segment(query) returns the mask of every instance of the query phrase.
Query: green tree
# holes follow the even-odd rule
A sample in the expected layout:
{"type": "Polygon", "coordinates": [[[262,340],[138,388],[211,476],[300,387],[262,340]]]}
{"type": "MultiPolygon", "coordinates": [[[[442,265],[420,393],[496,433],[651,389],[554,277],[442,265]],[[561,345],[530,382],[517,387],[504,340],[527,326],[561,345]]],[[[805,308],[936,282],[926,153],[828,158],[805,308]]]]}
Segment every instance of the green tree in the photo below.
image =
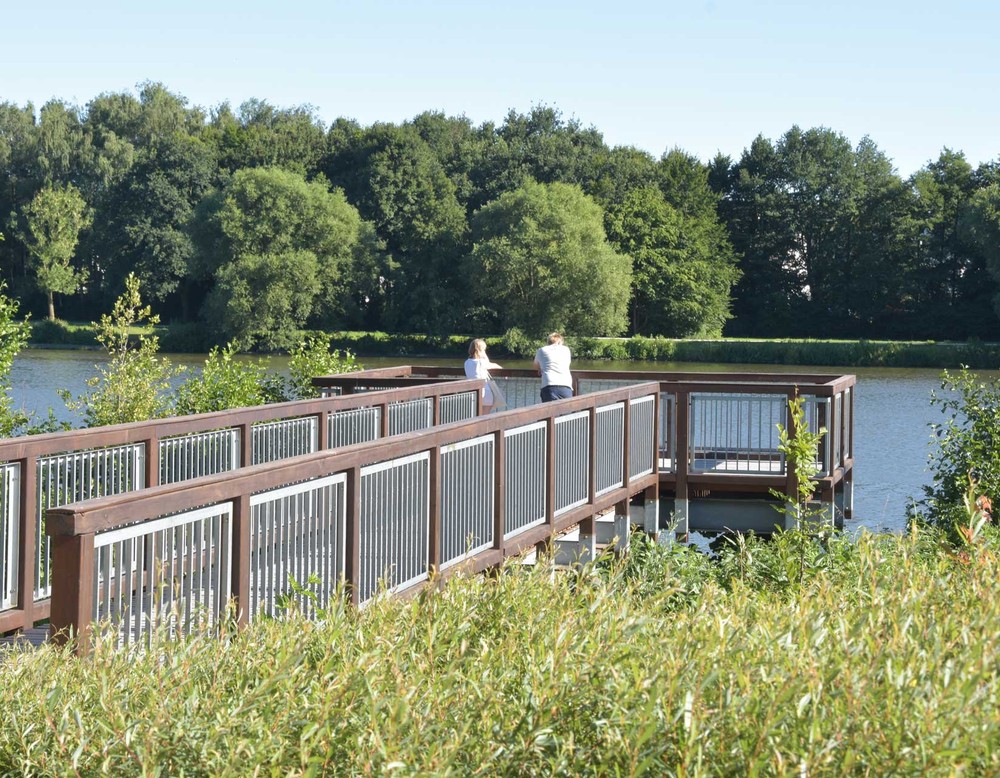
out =
{"type": "Polygon", "coordinates": [[[964,242],[978,251],[995,283],[993,288],[995,295],[993,299],[994,309],[1000,317],[1000,292],[995,291],[1000,284],[1000,183],[993,183],[976,192],[971,198],[960,219],[959,230],[964,242]]]}
{"type": "Polygon", "coordinates": [[[101,266],[107,294],[118,296],[128,274],[135,273],[149,298],[161,306],[171,297],[181,294],[181,318],[192,319],[194,289],[189,281],[194,247],[188,227],[196,206],[215,183],[217,171],[212,149],[200,140],[177,133],[154,146],[143,148],[128,171],[102,195],[96,210],[94,229],[88,243],[91,257],[101,266]]]}
{"type": "MultiPolygon", "coordinates": [[[[40,131],[35,108],[30,102],[23,107],[6,102],[0,104],[0,218],[9,238],[21,235],[26,229],[23,217],[26,207],[46,182],[40,155],[40,131]]],[[[31,265],[31,257],[24,243],[18,240],[9,240],[0,246],[0,256],[3,262],[3,270],[13,294],[23,301],[29,301],[30,295],[38,293],[31,265]]]]}
{"type": "Polygon", "coordinates": [[[345,278],[354,278],[353,271],[366,264],[365,252],[375,249],[358,213],[339,189],[331,191],[323,177],[308,183],[301,175],[277,168],[256,168],[237,171],[221,194],[207,198],[197,210],[194,233],[198,251],[194,271],[197,277],[215,281],[216,287],[203,308],[203,315],[223,340],[237,340],[241,347],[289,347],[295,331],[312,316],[325,323],[335,323],[345,308],[345,278]],[[282,315],[293,317],[283,324],[282,315]],[[240,321],[245,314],[250,320],[240,321]]]}
{"type": "Polygon", "coordinates": [[[27,320],[18,319],[19,303],[3,293],[4,287],[0,282],[0,438],[8,438],[17,434],[29,420],[26,414],[13,408],[13,400],[10,394],[10,375],[15,357],[26,346],[30,332],[30,326],[27,320]]]}
{"type": "Polygon", "coordinates": [[[314,175],[325,150],[326,142],[324,130],[313,109],[307,106],[284,109],[277,108],[262,100],[252,99],[241,104],[235,115],[227,102],[214,111],[210,124],[205,131],[206,140],[216,145],[221,166],[230,172],[252,167],[279,167],[306,176],[314,175]]]}
{"type": "Polygon", "coordinates": [[[458,200],[455,186],[434,152],[412,126],[402,128],[381,124],[364,131],[343,124],[338,125],[327,167],[333,182],[343,187],[351,201],[357,204],[362,216],[372,222],[386,249],[383,326],[400,331],[445,331],[455,326],[465,305],[467,294],[464,279],[454,271],[467,249],[467,215],[458,200]]]}
{"type": "Polygon", "coordinates": [[[296,342],[298,335],[312,311],[321,287],[318,262],[314,253],[300,249],[263,255],[244,254],[220,268],[216,276],[216,284],[205,303],[205,316],[219,337],[229,338],[240,350],[286,350],[296,342]]]}
{"type": "Polygon", "coordinates": [[[86,147],[85,138],[78,108],[59,100],[51,100],[41,108],[36,133],[37,174],[41,182],[47,185],[53,185],[72,181],[84,171],[89,151],[86,147]]]}
{"type": "MultiPolygon", "coordinates": [[[[630,308],[632,332],[636,334],[656,334],[679,337],[701,334],[719,335],[729,315],[730,290],[738,276],[732,251],[720,251],[718,241],[699,241],[698,226],[690,224],[695,219],[686,216],[667,202],[661,190],[654,186],[633,190],[620,204],[613,205],[606,218],[609,240],[619,251],[633,257],[633,284],[630,308]]],[[[720,226],[712,213],[714,225],[720,226]]]]}
{"type": "Polygon", "coordinates": [[[656,185],[658,181],[656,160],[647,152],[631,147],[616,147],[609,150],[603,150],[595,155],[593,176],[583,184],[584,190],[600,202],[607,209],[622,202],[633,191],[639,188],[656,185]]]}
{"type": "Polygon", "coordinates": [[[74,294],[87,279],[86,271],[74,267],[72,263],[81,230],[89,226],[91,218],[83,198],[77,189],[71,185],[64,187],[46,187],[41,189],[25,210],[25,228],[20,236],[34,260],[33,265],[38,286],[48,295],[48,319],[55,320],[54,293],[67,295],[74,294]]]}
{"type": "Polygon", "coordinates": [[[775,144],[760,136],[728,172],[718,159],[712,169],[712,182],[724,192],[720,210],[741,263],[742,277],[735,294],[733,334],[770,336],[785,335],[869,336],[899,313],[909,285],[908,254],[912,249],[911,203],[903,184],[884,155],[867,137],[853,150],[846,138],[824,127],[804,131],[794,126],[775,144]]]}
{"type": "Polygon", "coordinates": [[[973,168],[962,153],[945,148],[937,159],[915,174],[911,180],[917,196],[917,216],[919,224],[919,248],[916,262],[918,303],[925,320],[933,322],[938,337],[966,337],[970,334],[985,334],[969,329],[991,312],[991,293],[982,294],[984,287],[982,283],[984,266],[978,253],[964,241],[959,227],[963,213],[977,188],[977,182],[973,168]]]}
{"type": "Polygon", "coordinates": [[[159,342],[155,335],[133,334],[134,329],[155,326],[160,321],[141,300],[139,279],[131,274],[126,280],[124,293],[117,299],[111,314],[105,314],[95,326],[96,337],[107,353],[108,363],[98,366],[98,375],[86,382],[91,390],[73,399],[66,390],[60,393],[68,408],[73,411],[82,411],[86,426],[92,427],[150,420],[168,415],[171,408],[171,381],[180,372],[165,358],[158,356],[159,342]]]}
{"type": "Polygon", "coordinates": [[[632,270],[630,257],[615,251],[606,239],[601,208],[575,185],[528,183],[514,192],[507,193],[477,212],[473,222],[473,248],[470,265],[470,276],[484,281],[476,286],[482,304],[491,308],[501,329],[518,327],[534,335],[557,329],[583,335],[617,335],[625,329],[632,270]]]}
{"type": "Polygon", "coordinates": [[[240,360],[237,356],[235,344],[227,344],[224,348],[213,347],[197,375],[189,376],[176,390],[176,411],[180,414],[196,414],[264,404],[271,399],[267,390],[268,371],[266,363],[262,359],[240,360]]]}

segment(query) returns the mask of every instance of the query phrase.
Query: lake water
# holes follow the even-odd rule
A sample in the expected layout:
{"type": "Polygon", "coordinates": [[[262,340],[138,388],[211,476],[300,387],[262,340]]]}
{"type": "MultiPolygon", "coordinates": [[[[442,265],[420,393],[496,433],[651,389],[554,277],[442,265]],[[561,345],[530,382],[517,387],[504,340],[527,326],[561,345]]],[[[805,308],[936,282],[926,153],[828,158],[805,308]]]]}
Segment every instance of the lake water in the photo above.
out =
{"type": "MultiPolygon", "coordinates": [[[[930,422],[942,420],[939,412],[929,404],[932,390],[938,389],[940,371],[932,369],[828,368],[763,365],[730,365],[683,363],[625,363],[577,361],[575,367],[602,370],[664,370],[722,372],[801,372],[857,375],[855,410],[855,519],[847,527],[865,526],[874,531],[898,531],[904,529],[907,502],[921,496],[923,484],[930,482],[926,467],[930,438],[930,422]]],[[[26,350],[15,359],[11,377],[14,405],[42,414],[51,406],[59,418],[80,423],[65,407],[56,390],[67,389],[75,396],[86,390],[86,380],[96,374],[95,365],[103,359],[100,351],[26,350]]],[[[449,364],[449,360],[404,358],[396,359],[360,359],[367,368],[400,364],[449,364]]],[[[204,355],[168,355],[172,361],[193,369],[203,363],[204,355]]],[[[502,360],[505,367],[531,367],[528,361],[502,360]]],[[[275,370],[286,369],[287,359],[275,358],[270,363],[275,370]]]]}

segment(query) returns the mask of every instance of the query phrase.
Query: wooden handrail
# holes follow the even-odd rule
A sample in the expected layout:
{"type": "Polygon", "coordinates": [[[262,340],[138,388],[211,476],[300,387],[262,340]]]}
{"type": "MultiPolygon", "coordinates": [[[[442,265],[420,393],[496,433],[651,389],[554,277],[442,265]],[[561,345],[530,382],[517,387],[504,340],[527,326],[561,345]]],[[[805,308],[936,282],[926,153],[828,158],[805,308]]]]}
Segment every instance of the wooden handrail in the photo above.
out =
{"type": "MultiPolygon", "coordinates": [[[[247,618],[250,572],[248,507],[250,495],[321,477],[343,473],[347,474],[346,579],[357,602],[360,577],[358,553],[360,512],[360,474],[363,467],[426,452],[438,461],[444,448],[490,434],[501,442],[506,431],[544,420],[552,428],[555,418],[580,411],[589,411],[592,422],[597,408],[640,398],[656,397],[659,387],[654,381],[590,394],[568,400],[509,411],[331,451],[324,451],[131,493],[85,501],[47,510],[46,530],[53,538],[61,563],[55,572],[51,610],[53,636],[82,636],[77,649],[85,651],[89,622],[94,541],[97,533],[219,503],[233,503],[234,542],[232,589],[244,622],[247,618]]],[[[502,516],[496,517],[494,546],[465,561],[475,569],[501,562],[504,557],[551,538],[573,524],[590,521],[598,511],[623,504],[632,494],[655,494],[658,476],[655,465],[650,473],[630,479],[626,458],[621,484],[596,497],[592,486],[586,503],[554,516],[551,504],[555,449],[549,442],[546,467],[549,497],[546,523],[507,539],[502,530],[502,516]]],[[[431,539],[439,536],[440,511],[430,511],[430,521],[438,523],[428,528],[431,539]]],[[[655,461],[658,435],[654,422],[647,444],[655,461]]],[[[597,424],[590,423],[588,449],[596,449],[597,424]]],[[[497,482],[504,483],[503,458],[497,458],[497,482]]],[[[623,433],[628,441],[629,413],[623,416],[623,433]]],[[[438,552],[432,546],[427,562],[433,567],[438,552]]],[[[432,484],[441,488],[435,467],[431,472],[432,484]]]]}
{"type": "MultiPolygon", "coordinates": [[[[17,550],[18,577],[16,606],[0,612],[0,632],[31,626],[37,620],[50,617],[48,599],[35,600],[35,576],[38,565],[36,544],[38,495],[37,470],[39,460],[47,456],[99,449],[111,446],[143,444],[145,449],[144,483],[148,487],[156,486],[159,478],[158,442],[166,438],[221,429],[238,429],[240,433],[240,466],[251,462],[251,428],[254,423],[318,416],[319,442],[327,445],[326,419],[330,414],[362,407],[386,407],[390,404],[425,398],[434,398],[435,415],[441,396],[472,392],[476,392],[478,409],[483,379],[463,379],[454,381],[433,383],[423,379],[419,384],[368,393],[277,403],[215,412],[0,440],[0,462],[19,463],[20,489],[17,496],[19,546],[17,550]]],[[[382,412],[383,435],[387,435],[388,413],[382,412]]]]}
{"type": "Polygon", "coordinates": [[[260,491],[336,472],[357,468],[479,436],[614,402],[646,396],[657,390],[656,384],[649,382],[562,400],[558,405],[544,404],[499,412],[470,421],[462,421],[333,450],[314,453],[175,483],[147,488],[141,491],[103,497],[49,509],[46,513],[46,532],[52,536],[85,534],[105,531],[134,522],[137,505],[149,506],[149,513],[165,515],[219,500],[231,499],[239,494],[260,491]]]}
{"type": "MultiPolygon", "coordinates": [[[[662,391],[756,393],[765,392],[786,395],[797,388],[800,394],[830,397],[856,384],[856,377],[850,374],[786,373],[628,371],[573,370],[574,380],[622,380],[635,382],[658,381],[662,391]]],[[[424,377],[443,379],[456,378],[465,375],[462,367],[440,366],[403,366],[396,368],[387,368],[317,377],[312,380],[315,386],[326,387],[364,385],[367,377],[385,380],[395,377],[400,381],[417,381],[424,377]]],[[[491,369],[491,375],[496,378],[526,378],[539,380],[536,370],[521,368],[491,369]]]]}
{"type": "Polygon", "coordinates": [[[363,394],[320,398],[270,404],[176,417],[6,439],[0,439],[0,462],[146,441],[154,433],[159,439],[197,432],[237,427],[244,424],[302,417],[332,411],[337,411],[477,390],[486,385],[482,379],[466,379],[447,383],[422,381],[418,384],[363,394]]]}

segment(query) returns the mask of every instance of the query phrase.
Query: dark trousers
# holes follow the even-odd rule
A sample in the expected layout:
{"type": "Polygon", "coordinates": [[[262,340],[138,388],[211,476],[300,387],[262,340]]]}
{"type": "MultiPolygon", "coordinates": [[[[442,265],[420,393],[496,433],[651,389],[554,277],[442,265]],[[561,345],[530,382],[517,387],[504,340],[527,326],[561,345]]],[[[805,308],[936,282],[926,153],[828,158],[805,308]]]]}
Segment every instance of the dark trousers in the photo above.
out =
{"type": "Polygon", "coordinates": [[[551,385],[542,388],[540,394],[542,402],[547,402],[569,398],[573,396],[573,391],[571,387],[567,386],[555,386],[551,385]]]}

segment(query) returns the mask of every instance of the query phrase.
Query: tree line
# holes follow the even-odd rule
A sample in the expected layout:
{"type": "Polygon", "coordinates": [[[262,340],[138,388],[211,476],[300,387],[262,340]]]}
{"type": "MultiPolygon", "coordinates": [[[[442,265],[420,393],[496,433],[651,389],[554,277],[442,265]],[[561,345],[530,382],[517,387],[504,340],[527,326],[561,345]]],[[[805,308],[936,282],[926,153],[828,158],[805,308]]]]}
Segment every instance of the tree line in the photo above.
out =
{"type": "Polygon", "coordinates": [[[133,273],[156,313],[167,323],[189,323],[207,345],[233,342],[246,349],[288,349],[298,328],[493,334],[563,329],[578,335],[714,335],[961,339],[997,336],[997,282],[1000,277],[1000,161],[973,168],[960,152],[948,150],[905,180],[870,138],[855,145],[831,129],[793,127],[776,141],[758,135],[737,160],[720,154],[707,165],[676,147],[658,158],[632,147],[608,147],[599,132],[542,105],[478,127],[467,119],[429,111],[403,123],[363,125],[342,117],[326,127],[309,107],[279,108],[258,100],[204,110],[155,82],[131,92],[101,94],[82,107],[54,99],[40,108],[0,102],[0,266],[9,291],[37,316],[88,321],[112,306],[133,273]]]}

